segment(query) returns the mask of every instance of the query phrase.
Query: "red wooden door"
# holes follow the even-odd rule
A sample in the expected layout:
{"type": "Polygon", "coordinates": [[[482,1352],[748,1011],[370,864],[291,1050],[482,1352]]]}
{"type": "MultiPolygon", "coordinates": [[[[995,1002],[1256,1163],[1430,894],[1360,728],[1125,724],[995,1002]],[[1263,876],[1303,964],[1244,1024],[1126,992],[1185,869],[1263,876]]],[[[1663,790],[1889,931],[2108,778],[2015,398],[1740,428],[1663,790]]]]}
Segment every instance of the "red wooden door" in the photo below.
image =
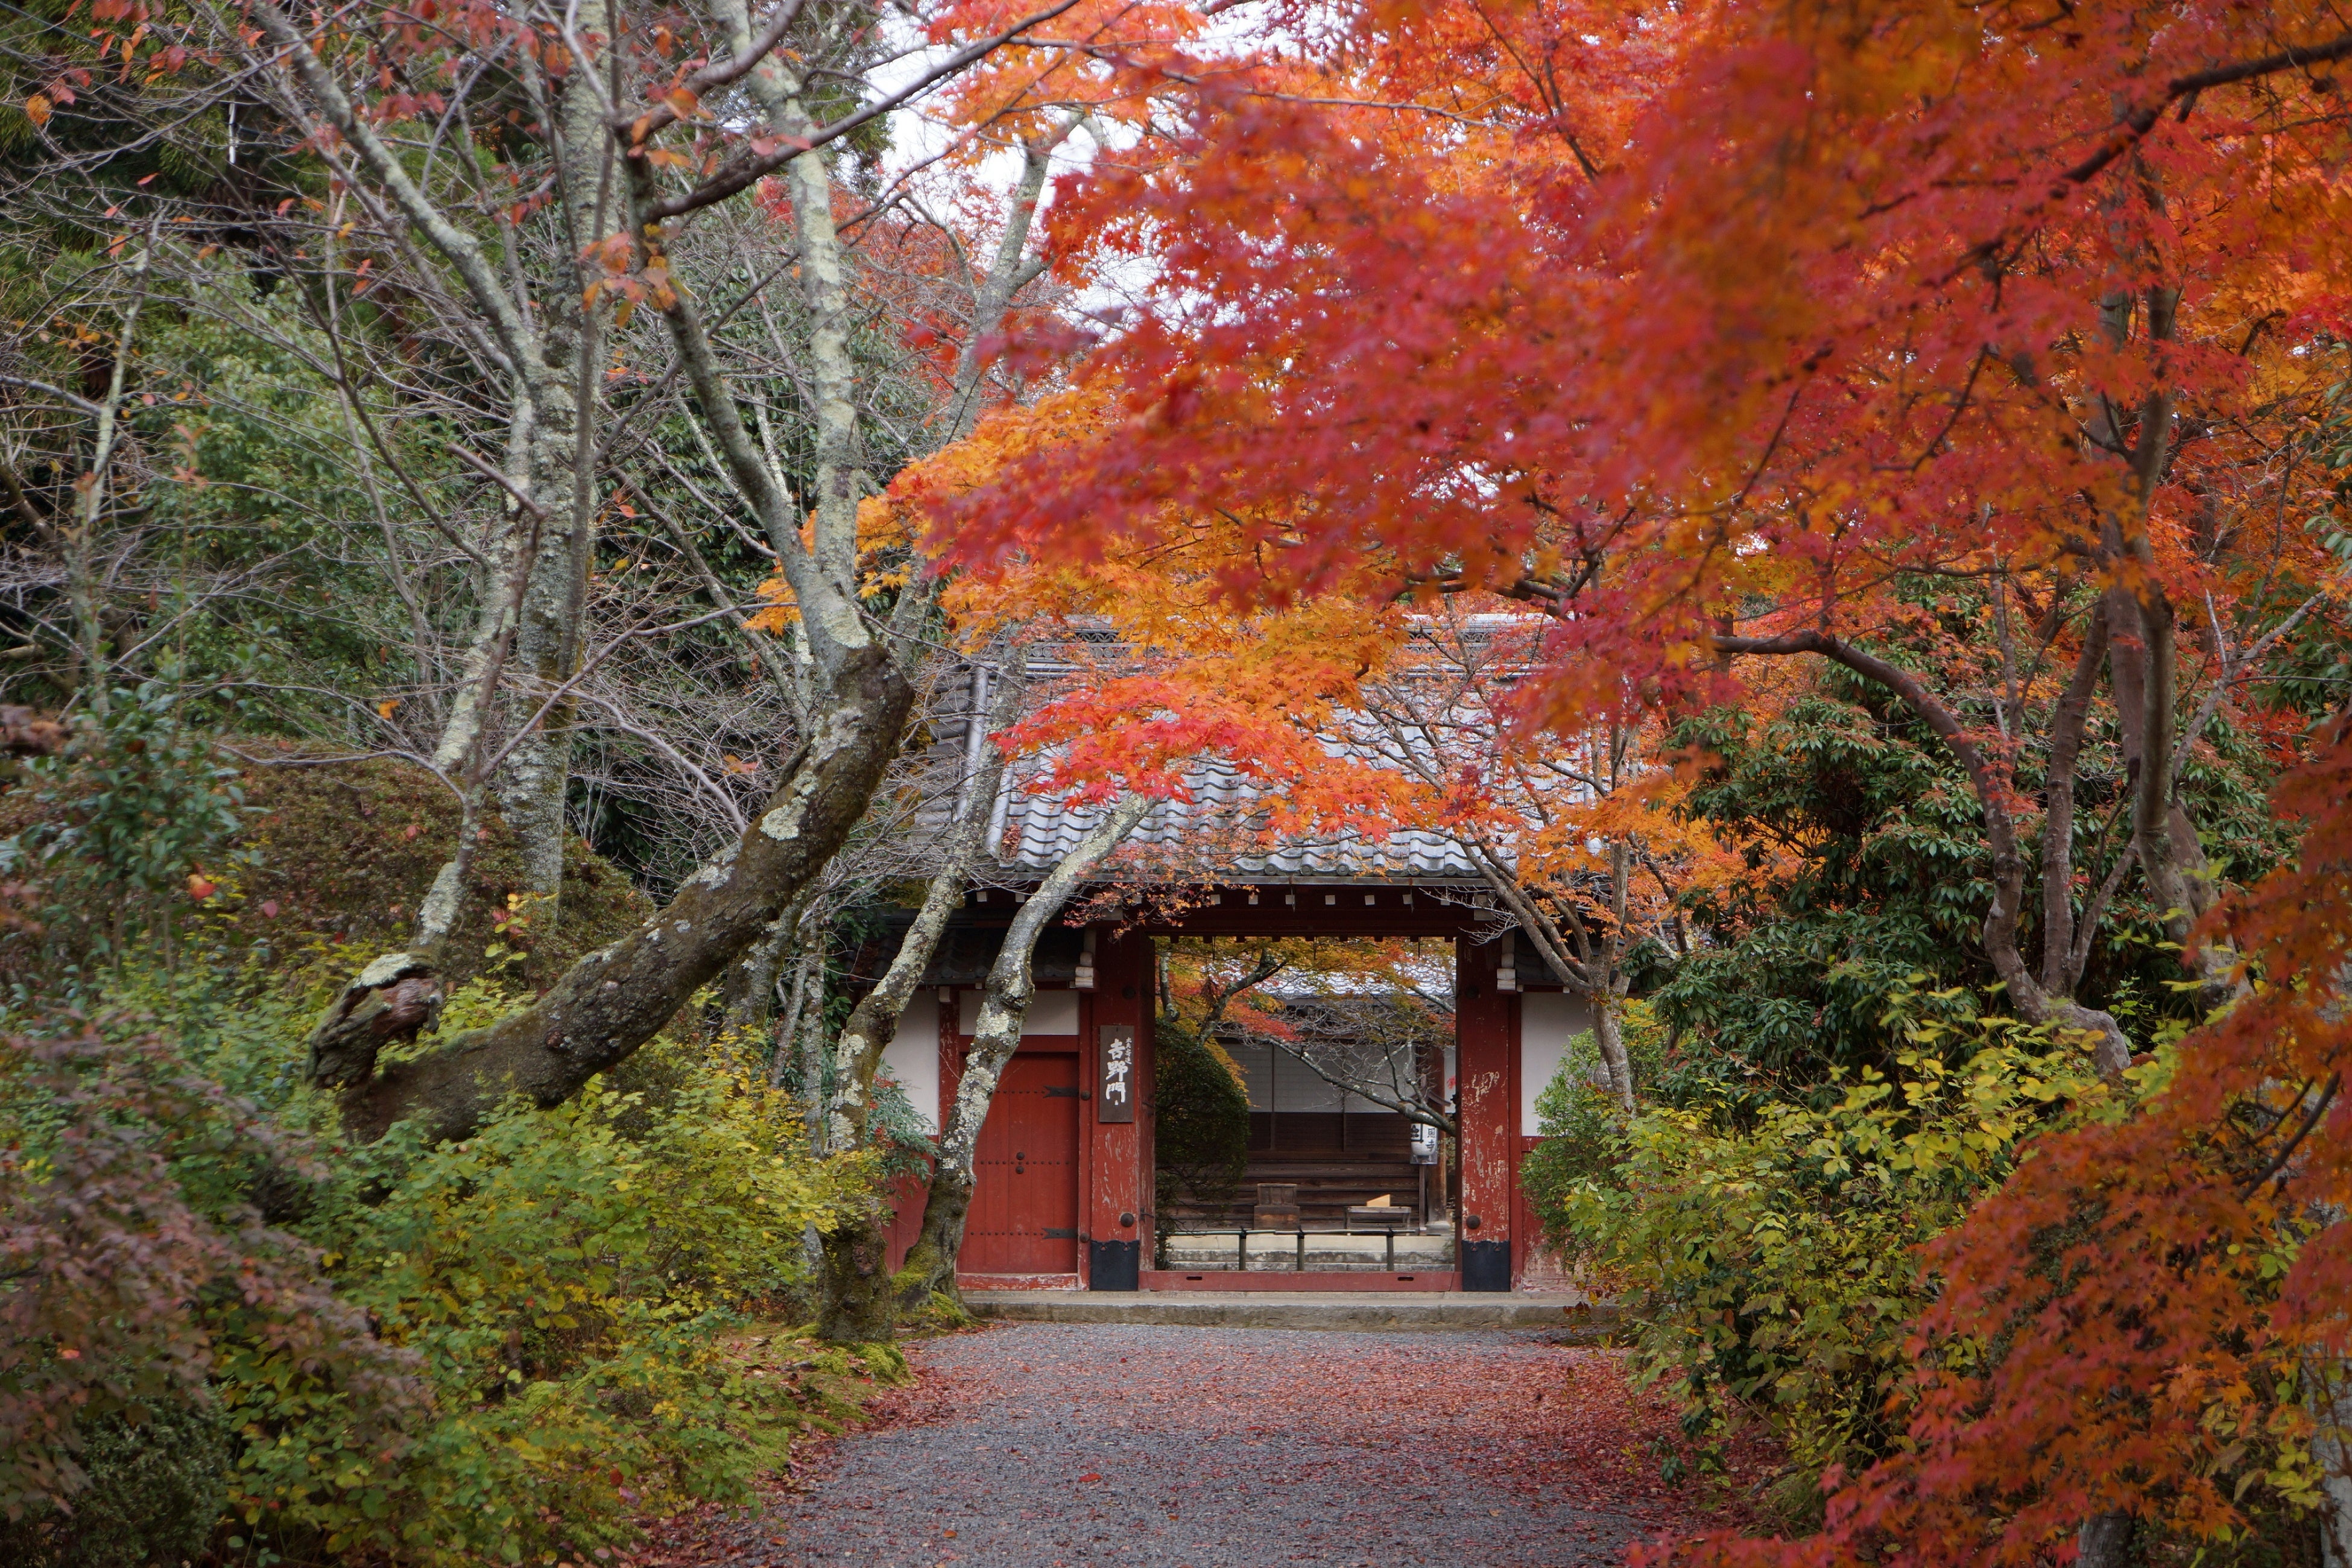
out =
{"type": "Polygon", "coordinates": [[[975,1151],[975,1188],[959,1266],[963,1272],[1003,1274],[1073,1274],[1076,1269],[1079,1123],[1077,1058],[1074,1055],[1037,1055],[1021,1051],[1009,1059],[975,1151]]]}

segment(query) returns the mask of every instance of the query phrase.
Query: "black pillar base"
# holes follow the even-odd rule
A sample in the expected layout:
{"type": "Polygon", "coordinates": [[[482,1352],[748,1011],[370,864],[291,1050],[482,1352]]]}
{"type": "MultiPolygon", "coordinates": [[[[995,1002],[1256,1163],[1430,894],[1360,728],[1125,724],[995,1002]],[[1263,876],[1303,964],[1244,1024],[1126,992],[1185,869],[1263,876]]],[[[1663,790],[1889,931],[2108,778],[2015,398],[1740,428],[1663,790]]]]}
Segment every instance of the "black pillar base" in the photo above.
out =
{"type": "Polygon", "coordinates": [[[1486,1292],[1507,1292],[1510,1290],[1512,1271],[1511,1243],[1507,1240],[1465,1240],[1460,1243],[1462,1289],[1465,1291],[1486,1292]]]}
{"type": "Polygon", "coordinates": [[[1097,1291],[1135,1291],[1139,1289],[1141,1242],[1111,1240],[1089,1242],[1089,1289],[1097,1291]]]}

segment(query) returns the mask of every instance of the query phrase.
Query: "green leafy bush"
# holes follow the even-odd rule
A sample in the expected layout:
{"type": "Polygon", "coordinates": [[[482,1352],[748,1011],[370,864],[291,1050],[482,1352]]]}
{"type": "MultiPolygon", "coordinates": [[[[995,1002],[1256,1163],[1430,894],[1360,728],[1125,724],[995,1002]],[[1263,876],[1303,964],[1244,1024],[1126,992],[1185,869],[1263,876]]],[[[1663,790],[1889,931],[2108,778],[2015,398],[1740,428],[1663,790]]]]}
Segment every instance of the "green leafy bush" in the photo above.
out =
{"type": "Polygon", "coordinates": [[[436,1419],[415,1433],[400,1463],[332,1475],[315,1463],[316,1433],[335,1413],[280,1399],[272,1378],[232,1366],[226,1380],[249,1437],[299,1433],[298,1442],[250,1442],[240,1462],[239,1505],[249,1523],[316,1530],[331,1551],[366,1547],[429,1561],[485,1556],[511,1562],[551,1541],[590,1547],[625,1540],[635,1513],[702,1498],[746,1498],[760,1456],[759,1429],[793,1415],[719,1352],[734,1308],[783,1290],[799,1276],[803,1226],[827,1222],[835,1199],[866,1173],[852,1163],[817,1165],[802,1155],[797,1107],[748,1076],[722,1070],[689,1077],[661,1102],[600,1083],[553,1111],[514,1106],[463,1144],[382,1150],[365,1180],[390,1184],[379,1202],[350,1205],[316,1226],[341,1295],[369,1311],[386,1341],[418,1353],[436,1396],[436,1419]]]}
{"type": "Polygon", "coordinates": [[[112,692],[106,714],[79,720],[62,753],[25,762],[13,808],[29,821],[0,843],[0,873],[26,884],[34,920],[12,935],[4,972],[20,1005],[33,998],[82,997],[94,964],[118,970],[132,951],[152,951],[168,960],[185,909],[211,889],[197,872],[245,858],[229,846],[247,816],[236,772],[217,760],[211,739],[183,722],[180,696],[160,679],[112,692]]]}
{"type": "Polygon", "coordinates": [[[1214,1214],[1232,1205],[1246,1167],[1250,1125],[1248,1096],[1234,1062],[1212,1041],[1205,1042],[1162,1015],[1154,1035],[1155,1197],[1161,1222],[1158,1229],[1162,1248],[1170,1228],[1167,1217],[1178,1203],[1187,1201],[1214,1214]]]}
{"type": "MultiPolygon", "coordinates": [[[[1872,1066],[1884,1073],[1907,1041],[1888,1021],[1891,999],[1934,1009],[1960,1027],[1998,992],[1999,978],[1980,942],[1993,887],[1979,806],[1949,752],[1884,688],[1838,668],[1819,669],[1777,712],[1709,709],[1675,724],[1670,743],[1687,751],[1694,785],[1682,808],[1692,821],[1748,847],[1750,873],[1693,891],[1684,916],[1709,938],[1673,963],[1651,999],[1684,1041],[1658,1086],[1666,1100],[1766,1099],[1872,1066]]],[[[2271,764],[2253,738],[2220,715],[2185,761],[2180,791],[2217,879],[2243,885],[2278,864],[2291,842],[2265,804],[2271,764]]],[[[2194,994],[2169,985],[2180,972],[2137,876],[2121,883],[2075,996],[2124,1017],[2137,1037],[2199,1014],[2194,994]]],[[[2114,729],[2095,722],[2084,741],[2083,788],[2108,790],[2126,769],[2114,729]]],[[[1900,666],[1933,668],[1954,645],[1916,636],[1924,619],[1877,649],[1900,666]]],[[[1938,585],[1936,613],[1954,631],[1989,609],[1938,585]]],[[[2019,759],[2018,788],[2030,796],[2041,788],[2039,754],[2031,747],[2019,759]]],[[[2076,851],[2095,879],[2113,851],[2086,837],[2076,851]]],[[[2025,908],[2038,908],[2042,891],[2030,876],[2025,908]]]]}
{"type": "Polygon", "coordinates": [[[2007,1019],[1977,1020],[1961,1065],[1946,1025],[1914,1021],[1892,1077],[1866,1068],[1821,1106],[1774,1100],[1733,1115],[1727,1104],[1650,1108],[1625,1126],[1612,1168],[1564,1184],[1549,1195],[1547,1223],[1570,1249],[1619,1291],[1644,1375],[1669,1384],[1690,1436],[1712,1440],[1747,1415],[1769,1422],[1795,1466],[1800,1500],[1830,1465],[1853,1467],[1886,1451],[1900,1429],[1887,1405],[1905,1379],[1906,1327],[1936,1289],[1921,1269],[1916,1249],[1955,1223],[2014,1166],[2023,1142],[2067,1102],[2103,1092],[2086,1067],[2007,1019]]]}
{"type": "Polygon", "coordinates": [[[79,1462],[89,1482],[67,1509],[40,1506],[14,1522],[0,1522],[0,1550],[20,1568],[144,1568],[152,1563],[181,1563],[202,1556],[225,1511],[233,1445],[215,1411],[194,1403],[155,1405],[138,1422],[118,1414],[91,1422],[83,1432],[79,1462]]]}
{"type": "MultiPolygon", "coordinates": [[[[0,1050],[0,1501],[41,1529],[90,1493],[92,1418],[142,1422],[180,1405],[201,1410],[229,1436],[226,1487],[236,1542],[297,1561],[373,1557],[414,1563],[505,1562],[623,1542],[641,1519],[698,1499],[742,1500],[782,1441],[811,1419],[803,1394],[729,1353],[741,1313],[803,1284],[802,1235],[876,1179],[872,1159],[810,1160],[797,1103],[725,1056],[666,1037],[557,1110],[509,1106],[470,1141],[425,1149],[400,1131],[367,1151],[321,1148],[327,1109],[294,1079],[306,1003],[184,972],[134,975],[121,987],[152,1010],[0,1050]],[[307,1196],[307,1213],[273,1228],[249,1199],[269,1172],[307,1196]]],[[[125,1502],[166,1534],[195,1502],[150,1489],[125,1502]]],[[[492,1015],[516,999],[478,980],[451,999],[455,1016],[492,1015]]]]}
{"type": "MultiPolygon", "coordinates": [[[[1556,1074],[1538,1093],[1537,1106],[1539,1143],[1522,1159],[1521,1185],[1546,1227],[1544,1242],[1558,1250],[1573,1250],[1573,1239],[1562,1227],[1570,1196],[1583,1181],[1605,1179],[1624,1153],[1625,1118],[1618,1104],[1601,1086],[1603,1075],[1597,1037],[1589,1029],[1571,1037],[1556,1074]]],[[[1647,1003],[1635,998],[1623,1004],[1620,1033],[1638,1086],[1655,1083],[1665,1051],[1666,1031],[1647,1003]]]]}

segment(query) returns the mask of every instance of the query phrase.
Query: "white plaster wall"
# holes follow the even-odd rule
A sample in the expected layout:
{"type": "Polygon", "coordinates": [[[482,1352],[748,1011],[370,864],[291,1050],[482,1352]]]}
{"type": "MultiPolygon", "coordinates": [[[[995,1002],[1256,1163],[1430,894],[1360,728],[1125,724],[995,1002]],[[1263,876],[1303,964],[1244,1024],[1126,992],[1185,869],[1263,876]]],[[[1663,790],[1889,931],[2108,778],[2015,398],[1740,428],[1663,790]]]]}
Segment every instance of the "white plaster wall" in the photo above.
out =
{"type": "MultiPolygon", "coordinates": [[[[1079,1033],[1079,994],[1075,990],[1042,990],[1034,993],[1024,1024],[1023,1037],[1046,1035],[1075,1036],[1079,1033]]],[[[968,1037],[975,1033],[982,996],[978,990],[960,991],[959,1032],[968,1037]]]]}
{"type": "Polygon", "coordinates": [[[883,1053],[883,1068],[904,1090],[928,1132],[937,1135],[940,1088],[938,1028],[940,1006],[935,992],[919,991],[903,1010],[897,1033],[883,1053]]]}
{"type": "Polygon", "coordinates": [[[1265,1045],[1241,1044],[1229,1047],[1229,1052],[1244,1074],[1251,1110],[1262,1112],[1275,1109],[1270,1094],[1271,1081],[1269,1068],[1272,1051],[1265,1045]]]}
{"type": "Polygon", "coordinates": [[[1248,1042],[1230,1048],[1236,1064],[1244,1070],[1252,1110],[1333,1112],[1341,1110],[1340,1091],[1293,1059],[1280,1058],[1271,1046],[1248,1042]]]}
{"type": "Polygon", "coordinates": [[[1592,1027],[1590,1006],[1582,1000],[1561,992],[1530,992],[1521,997],[1520,1064],[1521,1084],[1519,1135],[1532,1138],[1538,1131],[1536,1100],[1559,1069],[1571,1037],[1592,1027]]]}
{"type": "Polygon", "coordinates": [[[1253,1111],[1348,1112],[1352,1113],[1384,1112],[1387,1108],[1359,1095],[1343,1093],[1295,1058],[1276,1052],[1270,1045],[1245,1043],[1228,1049],[1244,1074],[1253,1111]]]}

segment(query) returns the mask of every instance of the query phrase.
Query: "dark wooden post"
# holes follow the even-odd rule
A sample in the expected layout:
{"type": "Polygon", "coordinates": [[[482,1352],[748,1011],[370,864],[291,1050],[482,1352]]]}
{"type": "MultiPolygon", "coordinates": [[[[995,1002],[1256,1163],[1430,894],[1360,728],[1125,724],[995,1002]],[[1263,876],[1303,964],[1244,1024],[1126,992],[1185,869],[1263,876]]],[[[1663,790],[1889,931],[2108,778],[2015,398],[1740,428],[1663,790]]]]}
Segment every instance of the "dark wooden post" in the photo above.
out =
{"type": "Polygon", "coordinates": [[[1517,995],[1496,990],[1496,958],[1507,950],[1499,944],[1481,945],[1467,934],[1456,938],[1456,1001],[1461,1185],[1455,1222],[1462,1286],[1465,1291],[1508,1291],[1514,1280],[1513,1218],[1516,1209],[1519,1045],[1517,995]]]}
{"type": "Polygon", "coordinates": [[[1083,1212],[1089,1289],[1138,1290],[1142,1257],[1150,1238],[1152,1163],[1151,943],[1149,938],[1132,934],[1118,938],[1097,936],[1091,1035],[1081,1042],[1084,1079],[1089,1096],[1083,1119],[1089,1141],[1088,1190],[1083,1212]],[[1124,1107],[1105,1104],[1106,1071],[1114,1071],[1124,1057],[1129,1097],[1124,1107]]]}

